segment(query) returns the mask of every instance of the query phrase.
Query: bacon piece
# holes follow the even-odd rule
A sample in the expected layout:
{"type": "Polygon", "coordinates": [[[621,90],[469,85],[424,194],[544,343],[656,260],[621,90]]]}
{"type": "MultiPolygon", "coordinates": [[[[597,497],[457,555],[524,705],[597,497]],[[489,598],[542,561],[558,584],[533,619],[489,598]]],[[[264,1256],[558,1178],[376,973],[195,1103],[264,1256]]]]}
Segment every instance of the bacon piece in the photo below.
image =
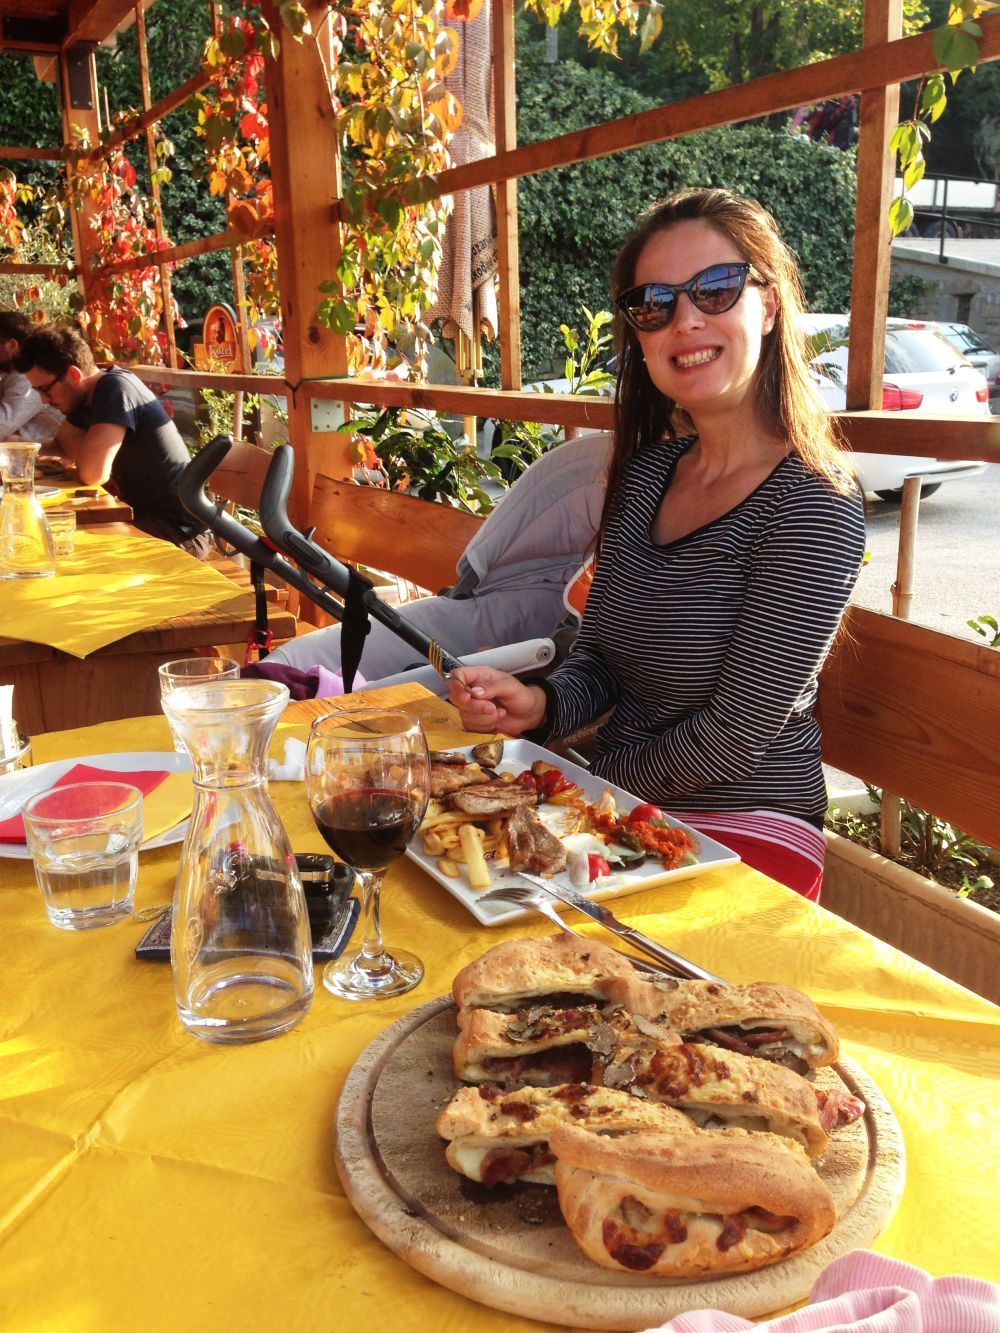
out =
{"type": "Polygon", "coordinates": [[[814,1089],[820,1123],[823,1129],[827,1133],[852,1123],[862,1115],[866,1108],[864,1102],[842,1090],[827,1091],[814,1089]]]}
{"type": "Polygon", "coordinates": [[[503,1181],[513,1181],[532,1169],[532,1157],[530,1153],[515,1149],[491,1149],[483,1158],[480,1170],[482,1183],[491,1188],[503,1181]]]}
{"type": "Polygon", "coordinates": [[[780,1216],[759,1207],[751,1207],[742,1214],[749,1228],[767,1233],[774,1234],[787,1229],[795,1224],[796,1218],[789,1216],[780,1216]]]}
{"type": "Polygon", "coordinates": [[[725,1217],[722,1229],[716,1241],[716,1246],[723,1253],[743,1239],[747,1230],[747,1222],[743,1212],[725,1217]]]}
{"type": "Polygon", "coordinates": [[[629,1239],[636,1234],[630,1229],[622,1228],[610,1218],[604,1221],[602,1229],[602,1237],[605,1247],[612,1258],[623,1267],[633,1271],[645,1271],[651,1268],[661,1256],[666,1246],[661,1242],[638,1244],[629,1239]]]}
{"type": "Polygon", "coordinates": [[[522,1123],[535,1119],[539,1113],[537,1108],[527,1103],[514,1100],[509,1100],[504,1103],[502,1110],[503,1114],[512,1116],[522,1123]]]}

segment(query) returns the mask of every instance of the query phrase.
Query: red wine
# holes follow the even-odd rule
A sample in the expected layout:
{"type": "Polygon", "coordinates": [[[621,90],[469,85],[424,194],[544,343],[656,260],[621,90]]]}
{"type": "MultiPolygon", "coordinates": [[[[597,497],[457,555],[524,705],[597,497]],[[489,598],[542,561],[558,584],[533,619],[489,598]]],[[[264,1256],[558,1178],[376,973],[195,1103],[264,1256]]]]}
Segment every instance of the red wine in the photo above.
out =
{"type": "Polygon", "coordinates": [[[419,820],[419,809],[405,792],[385,789],[356,789],[331,797],[314,809],[314,819],[329,847],[349,866],[361,871],[384,870],[404,851],[416,831],[419,820]]]}

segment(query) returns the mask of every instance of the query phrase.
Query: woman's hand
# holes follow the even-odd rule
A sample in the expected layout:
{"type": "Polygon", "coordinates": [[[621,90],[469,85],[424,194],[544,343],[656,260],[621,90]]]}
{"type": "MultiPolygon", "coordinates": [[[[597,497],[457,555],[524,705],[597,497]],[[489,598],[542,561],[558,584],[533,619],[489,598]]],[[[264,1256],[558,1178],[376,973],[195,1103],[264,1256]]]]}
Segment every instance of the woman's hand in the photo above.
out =
{"type": "Polygon", "coordinates": [[[463,726],[468,730],[489,732],[499,730],[514,737],[540,726],[545,717],[546,697],[541,687],[524,685],[514,676],[489,667],[463,667],[452,672],[449,699],[460,711],[463,726]]]}

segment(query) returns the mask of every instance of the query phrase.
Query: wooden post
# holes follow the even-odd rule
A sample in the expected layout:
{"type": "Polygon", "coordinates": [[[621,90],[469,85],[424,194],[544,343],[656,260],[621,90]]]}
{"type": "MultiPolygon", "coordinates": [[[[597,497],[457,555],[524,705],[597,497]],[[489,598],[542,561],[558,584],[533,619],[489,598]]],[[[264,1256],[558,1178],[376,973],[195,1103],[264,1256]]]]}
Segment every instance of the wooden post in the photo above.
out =
{"type": "MultiPolygon", "coordinates": [[[[891,253],[891,233],[887,218],[894,183],[893,160],[888,144],[899,118],[899,85],[862,90],[857,170],[856,225],[852,273],[851,330],[845,404],[849,411],[881,408],[885,353],[885,333],[891,253]]],[[[902,0],[866,0],[864,7],[863,46],[873,46],[899,38],[902,33],[902,0]]],[[[887,857],[898,856],[900,849],[900,797],[882,791],[880,843],[887,857]]],[[[903,568],[902,536],[896,586],[903,568]]],[[[894,586],[894,614],[900,614],[896,609],[896,590],[894,586]]]]}
{"type": "MultiPolygon", "coordinates": [[[[99,146],[100,135],[96,72],[92,45],[79,44],[59,53],[59,85],[61,96],[63,142],[72,151],[80,146],[74,130],[86,132],[91,148],[99,146]]],[[[97,250],[94,234],[89,224],[94,212],[94,207],[86,202],[81,210],[71,201],[68,210],[70,216],[78,280],[86,303],[95,299],[100,280],[91,265],[90,260],[97,250]]],[[[66,165],[67,196],[72,201],[72,183],[75,172],[73,161],[69,158],[66,165]]]]}
{"type": "MultiPolygon", "coordinates": [[[[891,590],[893,599],[893,615],[903,619],[909,619],[912,603],[916,556],[916,542],[922,477],[908,477],[904,480],[900,522],[900,528],[896,578],[891,590]]],[[[899,796],[882,791],[880,841],[883,852],[891,858],[898,857],[901,847],[901,806],[899,796]]]]}
{"type": "Polygon", "coordinates": [[[301,385],[312,378],[347,375],[346,340],[318,323],[319,282],[335,280],[342,249],[339,225],[331,222],[331,201],[341,198],[341,174],[329,77],[320,54],[317,35],[321,32],[330,6],[317,0],[304,0],[314,35],[297,43],[281,23],[274,0],[265,0],[263,10],[281,42],[277,59],[266,59],[265,74],[268,98],[275,223],[289,417],[289,438],[297,459],[290,508],[293,520],[301,526],[307,524],[313,478],[321,461],[325,474],[348,477],[352,471],[348,437],[330,433],[328,403],[318,403],[315,415],[301,385]]]}
{"type": "MultiPolygon", "coordinates": [[[[143,0],[136,0],[135,11],[137,50],[141,84],[141,97],[144,111],[149,111],[152,105],[144,6],[143,0]]],[[[164,239],[163,217],[155,147],[155,129],[150,125],[145,128],[144,133],[155,229],[158,242],[164,239]]],[[[161,263],[158,268],[163,314],[163,321],[167,346],[167,364],[175,368],[179,366],[176,348],[170,275],[167,265],[161,263]]]]}
{"type": "MultiPolygon", "coordinates": [[[[501,359],[501,388],[519,389],[522,383],[520,325],[519,251],[516,179],[499,181],[494,187],[498,234],[498,275],[499,336],[501,359]]],[[[491,9],[496,150],[499,155],[516,148],[514,6],[502,0],[495,0],[491,9]]]]}
{"type": "MultiPolygon", "coordinates": [[[[892,242],[887,216],[894,183],[893,160],[888,145],[898,119],[899,85],[862,90],[857,168],[856,225],[852,271],[851,332],[846,393],[847,411],[881,408],[885,350],[885,330],[892,242]]],[[[902,0],[864,0],[863,46],[874,46],[899,38],[902,32],[902,0]]]]}

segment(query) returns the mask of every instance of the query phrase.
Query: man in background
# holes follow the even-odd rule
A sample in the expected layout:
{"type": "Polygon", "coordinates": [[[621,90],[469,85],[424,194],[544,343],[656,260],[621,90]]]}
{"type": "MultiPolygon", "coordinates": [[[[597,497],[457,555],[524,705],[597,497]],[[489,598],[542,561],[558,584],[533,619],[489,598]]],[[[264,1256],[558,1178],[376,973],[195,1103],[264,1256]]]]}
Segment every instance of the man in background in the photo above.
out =
{"type": "Polygon", "coordinates": [[[110,484],[133,509],[135,526],[149,535],[168,541],[203,559],[209,552],[207,530],[184,509],[177,495],[177,481],[191,458],[183,439],[159,400],[137,376],[114,365],[106,370],[96,370],[90,348],[77,329],[49,327],[33,332],[24,342],[16,364],[42,399],[64,413],[66,420],[56,434],[57,447],[74,462],[83,485],[110,484]]]}
{"type": "Polygon", "coordinates": [[[31,323],[21,312],[2,310],[0,314],[0,440],[18,440],[46,442],[52,440],[63,420],[62,415],[51,406],[45,406],[25,376],[14,368],[15,361],[32,329],[31,323]]]}

